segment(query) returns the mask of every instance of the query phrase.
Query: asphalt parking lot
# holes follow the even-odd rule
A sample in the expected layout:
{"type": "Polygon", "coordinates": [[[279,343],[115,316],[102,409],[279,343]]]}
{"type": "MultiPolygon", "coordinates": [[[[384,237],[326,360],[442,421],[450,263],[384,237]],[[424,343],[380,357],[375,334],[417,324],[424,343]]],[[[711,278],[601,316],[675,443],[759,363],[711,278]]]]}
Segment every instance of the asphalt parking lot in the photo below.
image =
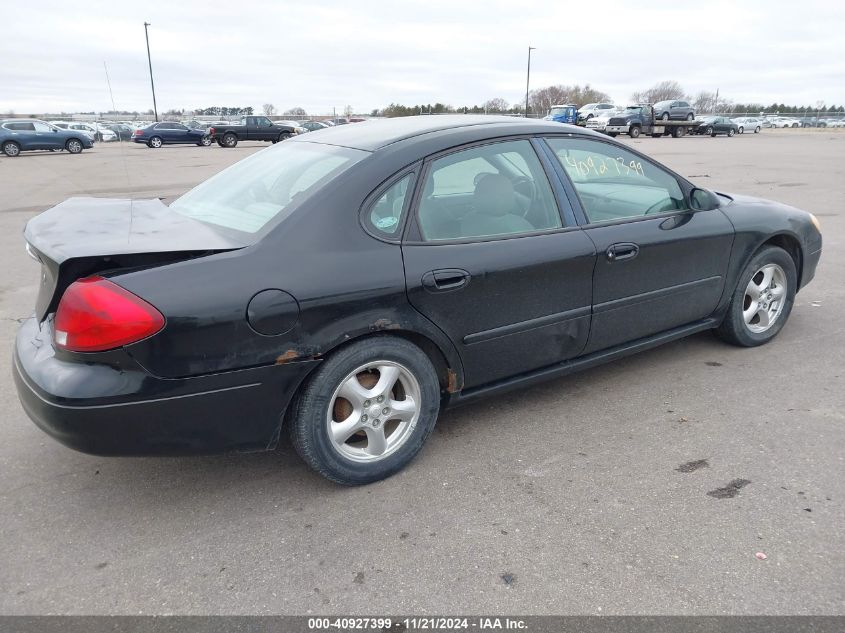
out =
{"type": "MultiPolygon", "coordinates": [[[[590,371],[445,413],[420,457],[399,475],[368,487],[341,488],[308,471],[287,443],[273,453],[195,458],[126,459],[93,457],[70,451],[43,434],[22,413],[8,369],[0,382],[0,612],[6,614],[272,614],[840,614],[845,613],[845,283],[845,134],[840,130],[766,130],[758,135],[625,140],[705,187],[771,198],[810,210],[820,218],[826,246],[815,280],[799,294],[790,321],[773,344],[750,350],[729,347],[706,333],[590,371]],[[738,478],[750,482],[739,490],[728,485],[738,478]]],[[[0,342],[9,362],[18,321],[33,310],[38,266],[26,256],[21,231],[28,218],[72,195],[170,198],[267,144],[243,143],[234,149],[177,146],[154,150],[136,144],[100,144],[78,156],[35,152],[0,161],[0,342]]]]}

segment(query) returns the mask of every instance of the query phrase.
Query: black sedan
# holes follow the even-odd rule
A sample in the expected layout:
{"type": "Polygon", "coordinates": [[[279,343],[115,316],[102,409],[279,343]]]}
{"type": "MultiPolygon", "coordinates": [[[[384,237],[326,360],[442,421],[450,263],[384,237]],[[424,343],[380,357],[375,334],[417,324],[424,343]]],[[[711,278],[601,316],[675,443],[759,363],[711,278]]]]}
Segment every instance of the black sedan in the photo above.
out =
{"type": "Polygon", "coordinates": [[[811,214],[782,204],[703,189],[635,150],[597,133],[559,123],[504,117],[443,116],[393,119],[334,128],[272,146],[226,169],[173,202],[73,198],[30,220],[25,229],[27,248],[43,267],[34,316],[22,324],[15,343],[14,374],[21,403],[38,426],[71,448],[102,455],[146,455],[268,450],[287,432],[309,466],[336,482],[361,485],[395,474],[419,452],[443,407],[472,401],[600,364],[707,329],[734,345],[751,347],[770,342],[786,324],[797,292],[813,279],[823,244],[817,221],[811,214]]]}
{"type": "Polygon", "coordinates": [[[709,135],[714,137],[721,134],[731,137],[739,132],[739,126],[728,117],[712,116],[699,119],[701,122],[696,131],[697,134],[709,135]]]}
{"type": "Polygon", "coordinates": [[[152,148],[160,148],[166,144],[191,144],[203,146],[210,146],[213,140],[213,128],[194,129],[178,122],[166,121],[152,124],[146,127],[135,130],[132,140],[137,143],[143,143],[152,148]]]}

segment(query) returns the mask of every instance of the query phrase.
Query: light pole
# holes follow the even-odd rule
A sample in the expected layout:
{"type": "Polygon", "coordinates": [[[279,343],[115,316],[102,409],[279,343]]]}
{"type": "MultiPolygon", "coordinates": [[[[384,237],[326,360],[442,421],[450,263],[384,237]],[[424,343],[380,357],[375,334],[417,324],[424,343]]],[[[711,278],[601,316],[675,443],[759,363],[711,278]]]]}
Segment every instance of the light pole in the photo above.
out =
{"type": "Polygon", "coordinates": [[[144,21],[146,44],[147,48],[150,77],[154,109],[155,121],[158,122],[158,118],[154,84],[153,77],[151,62],[149,43],[148,32],[148,28],[151,24],[144,21]]]}
{"type": "Polygon", "coordinates": [[[531,51],[537,49],[529,46],[528,49],[528,58],[527,71],[526,86],[525,109],[525,117],[528,117],[529,97],[530,73],[531,55],[531,51]]]}

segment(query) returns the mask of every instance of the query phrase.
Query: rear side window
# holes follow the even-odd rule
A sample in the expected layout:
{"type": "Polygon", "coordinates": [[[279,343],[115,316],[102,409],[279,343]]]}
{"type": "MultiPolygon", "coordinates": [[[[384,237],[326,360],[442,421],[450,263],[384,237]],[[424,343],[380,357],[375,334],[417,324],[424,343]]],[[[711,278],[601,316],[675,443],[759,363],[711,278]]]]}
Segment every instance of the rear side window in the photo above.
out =
{"type": "Polygon", "coordinates": [[[676,178],[666,171],[619,146],[588,139],[574,138],[551,138],[547,141],[575,187],[587,217],[591,223],[604,222],[668,212],[686,208],[685,198],[676,178]]]}
{"type": "Polygon", "coordinates": [[[413,188],[414,174],[409,173],[387,188],[371,205],[365,213],[364,220],[368,228],[376,234],[388,237],[398,237],[398,232],[401,225],[402,216],[407,204],[409,195],[413,188]]]}
{"type": "Polygon", "coordinates": [[[10,130],[25,131],[34,131],[34,127],[33,123],[29,122],[14,122],[12,123],[8,123],[3,126],[10,130]]]}

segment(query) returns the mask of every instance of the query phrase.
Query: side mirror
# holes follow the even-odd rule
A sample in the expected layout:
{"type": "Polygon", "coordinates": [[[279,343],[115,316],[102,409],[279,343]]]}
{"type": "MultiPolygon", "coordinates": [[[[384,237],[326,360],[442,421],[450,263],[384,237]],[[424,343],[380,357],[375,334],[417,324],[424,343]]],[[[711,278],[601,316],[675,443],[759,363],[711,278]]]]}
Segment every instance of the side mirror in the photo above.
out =
{"type": "Polygon", "coordinates": [[[713,192],[705,189],[695,188],[690,192],[690,206],[692,210],[712,210],[718,208],[720,205],[720,198],[713,192]]]}

